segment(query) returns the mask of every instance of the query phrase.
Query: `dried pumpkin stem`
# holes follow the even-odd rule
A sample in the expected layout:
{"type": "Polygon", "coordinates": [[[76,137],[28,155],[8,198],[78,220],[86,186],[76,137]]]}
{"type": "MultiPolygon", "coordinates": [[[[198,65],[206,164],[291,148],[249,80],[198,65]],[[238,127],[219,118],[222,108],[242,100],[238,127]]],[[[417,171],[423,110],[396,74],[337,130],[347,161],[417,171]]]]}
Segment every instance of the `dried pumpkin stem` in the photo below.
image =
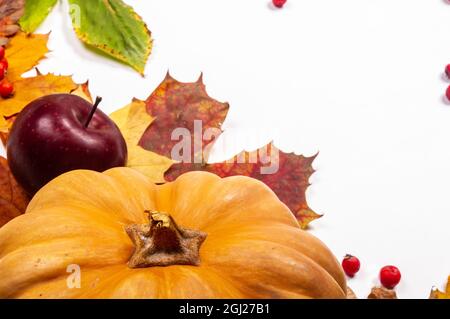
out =
{"type": "Polygon", "coordinates": [[[178,226],[170,215],[163,213],[146,211],[149,215],[149,224],[141,225],[130,225],[126,227],[126,231],[135,246],[135,250],[128,263],[129,268],[144,268],[156,266],[185,265],[200,265],[199,250],[207,235],[200,231],[184,229],[178,226]]]}

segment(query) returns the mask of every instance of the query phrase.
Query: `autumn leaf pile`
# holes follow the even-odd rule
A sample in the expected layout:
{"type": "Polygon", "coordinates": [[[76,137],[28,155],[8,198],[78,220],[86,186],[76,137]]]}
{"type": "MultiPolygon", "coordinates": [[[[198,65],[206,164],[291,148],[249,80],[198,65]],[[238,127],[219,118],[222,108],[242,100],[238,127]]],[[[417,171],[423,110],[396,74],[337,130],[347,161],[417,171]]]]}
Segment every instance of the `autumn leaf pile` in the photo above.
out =
{"type": "MultiPolygon", "coordinates": [[[[208,163],[209,152],[215,140],[201,139],[201,145],[194,145],[199,142],[193,138],[191,147],[193,156],[191,163],[180,163],[171,159],[171,151],[177,142],[172,140],[171,135],[176,128],[185,128],[190,132],[190,136],[194,137],[194,121],[200,120],[202,124],[202,135],[209,129],[216,128],[220,133],[229,109],[229,104],[217,101],[209,96],[201,78],[195,83],[181,83],[168,75],[146,101],[134,99],[130,104],[115,112],[111,116],[124,135],[129,151],[128,166],[140,171],[156,183],[171,181],[185,172],[202,170],[217,174],[222,177],[237,175],[244,175],[259,179],[268,185],[292,211],[299,221],[302,228],[306,228],[309,223],[320,216],[311,210],[306,202],[305,192],[309,184],[308,179],[314,171],[312,165],[314,157],[310,158],[281,152],[271,143],[263,150],[267,152],[276,152],[279,157],[279,170],[274,174],[262,174],[261,169],[266,164],[261,160],[259,151],[243,152],[231,160],[212,164],[208,163]],[[250,157],[257,161],[249,161],[250,157]]],[[[28,35],[19,32],[6,47],[7,57],[10,67],[7,77],[17,90],[14,96],[0,102],[0,133],[5,144],[10,129],[18,113],[30,102],[41,96],[58,93],[73,93],[91,101],[91,95],[87,84],[77,85],[70,76],[60,76],[52,74],[43,75],[38,70],[35,77],[22,77],[22,74],[34,68],[48,51],[47,47],[48,35],[28,35]]]]}

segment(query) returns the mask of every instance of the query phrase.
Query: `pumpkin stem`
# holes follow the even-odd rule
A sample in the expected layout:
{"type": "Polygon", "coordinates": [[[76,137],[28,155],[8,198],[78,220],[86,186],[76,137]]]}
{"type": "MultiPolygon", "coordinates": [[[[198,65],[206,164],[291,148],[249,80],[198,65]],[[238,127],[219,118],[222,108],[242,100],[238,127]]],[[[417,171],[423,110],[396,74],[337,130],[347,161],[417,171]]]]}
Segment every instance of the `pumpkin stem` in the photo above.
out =
{"type": "Polygon", "coordinates": [[[126,227],[126,231],[135,246],[135,250],[128,263],[129,268],[145,268],[155,266],[186,265],[200,265],[200,260],[199,253],[200,247],[206,238],[207,234],[199,231],[184,229],[178,226],[170,215],[159,212],[146,211],[149,215],[149,224],[141,225],[130,225],[126,227]]]}

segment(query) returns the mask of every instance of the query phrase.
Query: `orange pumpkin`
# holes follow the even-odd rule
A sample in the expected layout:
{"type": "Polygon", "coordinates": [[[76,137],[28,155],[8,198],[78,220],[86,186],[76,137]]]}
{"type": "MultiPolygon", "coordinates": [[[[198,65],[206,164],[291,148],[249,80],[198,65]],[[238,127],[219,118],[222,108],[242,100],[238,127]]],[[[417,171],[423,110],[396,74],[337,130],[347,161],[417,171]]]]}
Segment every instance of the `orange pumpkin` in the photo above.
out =
{"type": "Polygon", "coordinates": [[[82,170],[70,172],[55,179],[38,192],[29,205],[26,213],[0,229],[0,298],[345,298],[346,284],[340,265],[330,251],[318,239],[301,229],[290,211],[267,186],[256,180],[245,177],[233,177],[222,179],[209,173],[195,172],[183,175],[174,182],[159,186],[152,184],[143,175],[129,168],[116,168],[103,173],[82,170]]]}

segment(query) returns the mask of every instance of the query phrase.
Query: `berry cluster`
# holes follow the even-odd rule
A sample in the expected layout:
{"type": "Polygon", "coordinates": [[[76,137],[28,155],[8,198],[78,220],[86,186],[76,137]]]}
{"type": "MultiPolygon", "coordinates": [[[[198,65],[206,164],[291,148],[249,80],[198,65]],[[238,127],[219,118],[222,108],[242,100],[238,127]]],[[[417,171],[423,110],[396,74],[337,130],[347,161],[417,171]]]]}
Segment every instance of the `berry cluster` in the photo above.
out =
{"type": "Polygon", "coordinates": [[[9,65],[7,60],[5,56],[5,48],[2,46],[0,46],[0,95],[2,98],[6,98],[10,97],[13,93],[14,89],[12,84],[5,78],[9,65]]]}
{"type": "MultiPolygon", "coordinates": [[[[385,288],[389,289],[393,289],[399,283],[401,278],[401,274],[398,268],[394,266],[388,265],[390,266],[385,266],[380,270],[379,277],[381,283],[385,288]]],[[[347,254],[344,258],[342,262],[342,266],[344,271],[349,277],[353,277],[359,271],[360,267],[360,262],[358,258],[354,256],[347,254]]]]}
{"type": "MultiPolygon", "coordinates": [[[[447,65],[445,69],[445,73],[448,80],[449,79],[450,81],[450,64],[448,65],[447,65]]],[[[450,103],[450,85],[449,85],[446,91],[446,97],[450,103]]]]}

